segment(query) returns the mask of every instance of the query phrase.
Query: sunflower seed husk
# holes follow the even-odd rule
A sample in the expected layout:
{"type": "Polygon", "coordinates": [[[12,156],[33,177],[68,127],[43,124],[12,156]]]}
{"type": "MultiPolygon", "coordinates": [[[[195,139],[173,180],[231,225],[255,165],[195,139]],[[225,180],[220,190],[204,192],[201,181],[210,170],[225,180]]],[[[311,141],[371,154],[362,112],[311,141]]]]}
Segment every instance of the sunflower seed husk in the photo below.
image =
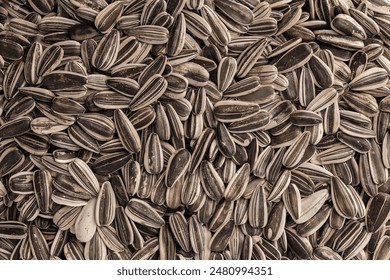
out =
{"type": "Polygon", "coordinates": [[[27,236],[28,228],[26,224],[21,222],[15,221],[1,221],[0,224],[0,237],[2,238],[15,239],[23,239],[27,236]]]}
{"type": "Polygon", "coordinates": [[[80,159],[76,158],[74,161],[69,164],[68,168],[71,175],[80,185],[82,187],[89,193],[94,196],[98,194],[100,189],[100,185],[95,175],[91,169],[87,164],[87,163],[80,159]]]}
{"type": "Polygon", "coordinates": [[[165,179],[165,184],[167,187],[171,187],[181,178],[182,178],[187,171],[189,167],[191,160],[191,155],[188,150],[184,149],[179,149],[173,154],[171,156],[168,162],[167,167],[167,171],[165,179]]]}
{"type": "Polygon", "coordinates": [[[153,228],[160,228],[165,222],[154,208],[149,204],[142,200],[135,198],[129,200],[129,202],[125,210],[126,215],[133,221],[140,224],[145,226],[149,226],[153,228]]]}
{"type": "Polygon", "coordinates": [[[374,233],[375,232],[382,226],[383,226],[386,221],[388,218],[389,209],[390,205],[390,198],[388,194],[382,193],[378,193],[378,194],[370,199],[367,205],[367,210],[366,221],[367,231],[374,233]]]}
{"type": "Polygon", "coordinates": [[[141,141],[139,135],[130,121],[123,111],[119,109],[116,109],[114,115],[114,121],[115,125],[119,138],[126,149],[127,150],[131,153],[135,153],[140,151],[141,147],[141,141]]]}

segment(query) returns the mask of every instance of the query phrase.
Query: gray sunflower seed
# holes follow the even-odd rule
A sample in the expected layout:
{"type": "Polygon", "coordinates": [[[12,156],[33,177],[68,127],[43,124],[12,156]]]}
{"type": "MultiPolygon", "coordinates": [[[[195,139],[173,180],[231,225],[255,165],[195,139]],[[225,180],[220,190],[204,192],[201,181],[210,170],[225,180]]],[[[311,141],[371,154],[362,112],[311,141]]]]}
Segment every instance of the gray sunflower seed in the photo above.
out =
{"type": "Polygon", "coordinates": [[[292,183],[288,185],[288,187],[283,193],[282,198],[286,209],[293,219],[297,220],[300,218],[301,214],[301,201],[300,192],[296,184],[292,183]]]}
{"type": "Polygon", "coordinates": [[[245,163],[233,176],[230,180],[230,181],[226,187],[224,194],[224,198],[225,197],[227,201],[234,201],[240,198],[243,194],[249,181],[250,169],[249,163],[245,163]]]}
{"type": "Polygon", "coordinates": [[[31,247],[31,250],[33,255],[36,260],[48,260],[50,257],[49,251],[49,247],[46,241],[44,236],[40,230],[39,228],[34,225],[31,225],[28,232],[29,236],[28,240],[31,247]]]}
{"type": "Polygon", "coordinates": [[[326,64],[325,62],[315,55],[313,55],[309,61],[308,63],[310,70],[311,70],[314,77],[315,82],[320,88],[324,89],[328,88],[332,86],[334,82],[334,78],[333,74],[331,70],[326,64]]]}
{"type": "Polygon", "coordinates": [[[74,124],[68,128],[68,134],[71,141],[80,147],[88,151],[94,152],[95,153],[99,153],[99,148],[97,140],[88,135],[85,131],[81,129],[81,127],[76,124],[74,124]]]}
{"type": "Polygon", "coordinates": [[[36,170],[34,173],[33,178],[33,183],[35,194],[40,211],[44,213],[48,213],[50,210],[50,201],[52,190],[52,179],[50,173],[47,171],[36,170]]]}
{"type": "Polygon", "coordinates": [[[253,21],[254,16],[252,12],[248,7],[241,3],[239,3],[229,0],[221,0],[217,1],[216,5],[220,11],[235,22],[242,25],[249,24],[253,21]]]}
{"type": "Polygon", "coordinates": [[[314,233],[327,221],[332,209],[328,204],[324,204],[321,208],[314,216],[304,223],[297,226],[297,233],[304,237],[307,237],[314,233]]]}
{"type": "Polygon", "coordinates": [[[229,87],[233,80],[237,70],[237,62],[234,58],[228,57],[224,57],[220,62],[218,66],[217,79],[218,90],[224,91],[229,87]]]}
{"type": "Polygon", "coordinates": [[[196,13],[187,10],[183,10],[185,17],[187,30],[196,38],[198,38],[202,40],[207,40],[213,31],[212,32],[212,28],[206,20],[206,19],[196,13]]]}
{"type": "Polygon", "coordinates": [[[243,51],[237,59],[237,76],[241,78],[245,77],[249,72],[255,64],[262,54],[268,42],[266,39],[260,39],[260,40],[249,46],[243,51]]]}
{"type": "Polygon", "coordinates": [[[319,260],[342,260],[342,257],[336,252],[330,248],[325,246],[321,246],[314,249],[313,254],[313,258],[319,260]]]}
{"type": "Polygon", "coordinates": [[[259,110],[259,111],[252,115],[247,117],[244,119],[235,121],[230,124],[228,128],[230,132],[234,133],[238,133],[251,132],[260,130],[266,126],[269,122],[270,121],[269,114],[266,110],[259,110]]]}
{"type": "Polygon", "coordinates": [[[39,60],[37,67],[37,72],[38,76],[42,76],[42,77],[51,72],[60,64],[62,59],[63,59],[64,54],[64,50],[59,46],[53,45],[44,50],[42,54],[40,55],[39,60]]]}
{"type": "Polygon", "coordinates": [[[275,64],[279,72],[280,73],[284,73],[292,71],[302,66],[308,62],[311,58],[313,54],[313,51],[309,44],[301,44],[296,46],[283,55],[275,64]]]}
{"type": "Polygon", "coordinates": [[[257,113],[260,109],[258,105],[248,102],[224,100],[225,101],[220,101],[215,104],[214,110],[215,116],[219,121],[224,122],[228,122],[239,121],[251,116],[257,113]]]}
{"type": "Polygon", "coordinates": [[[204,251],[205,243],[205,236],[204,229],[196,216],[193,215],[189,220],[188,225],[189,223],[189,232],[190,242],[193,249],[195,253],[200,253],[204,251]]]}
{"type": "MultiPolygon", "coordinates": [[[[1,39],[0,40],[1,44],[0,51],[0,55],[4,57],[5,59],[14,60],[19,60],[23,57],[24,51],[22,46],[16,42],[3,38],[1,39]]],[[[15,21],[11,22],[10,23],[11,26],[17,23],[13,22],[15,21]]]]}
{"type": "Polygon", "coordinates": [[[90,240],[86,242],[84,249],[84,256],[86,260],[103,260],[106,258],[107,252],[107,248],[99,234],[96,232],[90,240]]]}
{"type": "Polygon", "coordinates": [[[108,117],[104,115],[96,113],[86,113],[78,116],[77,121],[78,125],[88,134],[95,139],[101,141],[108,141],[112,139],[115,131],[115,126],[113,121],[108,117]]]}
{"type": "Polygon", "coordinates": [[[382,193],[378,193],[378,194],[370,199],[367,205],[366,225],[368,231],[373,233],[377,231],[380,227],[384,225],[384,224],[388,218],[389,209],[390,205],[390,198],[388,194],[382,193]]]}
{"type": "Polygon", "coordinates": [[[80,244],[82,243],[76,240],[72,240],[65,244],[64,249],[64,254],[66,259],[69,260],[85,260],[84,253],[84,245],[80,244]]]}
{"type": "Polygon", "coordinates": [[[20,117],[13,120],[11,120],[3,124],[0,128],[0,137],[3,138],[9,138],[14,137],[21,136],[29,132],[30,130],[31,125],[31,121],[32,121],[30,117],[24,116],[25,117],[20,117]]]}
{"type": "Polygon", "coordinates": [[[123,152],[117,152],[108,154],[100,157],[95,160],[95,161],[92,168],[95,173],[101,175],[107,175],[115,172],[122,168],[125,164],[131,160],[131,155],[125,151],[121,151],[123,152]]]}
{"type": "Polygon", "coordinates": [[[301,203],[301,214],[298,219],[294,220],[297,224],[301,224],[307,221],[316,214],[328,198],[329,194],[328,190],[324,189],[317,191],[306,197],[302,198],[301,203]]]}
{"type": "Polygon", "coordinates": [[[116,202],[115,195],[110,182],[106,180],[102,185],[97,196],[96,201],[95,219],[98,227],[110,225],[113,221],[115,217],[115,212],[116,202]]]}
{"type": "Polygon", "coordinates": [[[292,252],[300,259],[310,259],[313,252],[313,248],[307,238],[302,237],[293,229],[288,228],[286,231],[287,239],[291,247],[292,252]]]}
{"type": "Polygon", "coordinates": [[[374,260],[389,260],[390,256],[390,249],[389,251],[390,243],[390,238],[387,236],[383,236],[379,241],[378,243],[375,251],[373,257],[374,260]]]}
{"type": "Polygon", "coordinates": [[[144,157],[144,163],[145,169],[148,173],[153,174],[158,174],[162,172],[164,166],[164,162],[162,149],[159,137],[156,133],[151,133],[153,134],[150,134],[147,141],[146,146],[144,157]]]}
{"type": "Polygon", "coordinates": [[[187,79],[189,85],[191,85],[197,87],[202,87],[207,85],[207,82],[209,78],[209,72],[202,66],[196,63],[192,62],[184,62],[174,66],[173,71],[178,74],[182,75],[183,77],[187,79]]]}
{"type": "Polygon", "coordinates": [[[15,221],[0,221],[0,237],[2,238],[15,239],[23,239],[28,236],[27,235],[28,229],[26,224],[21,222],[15,221]]]}
{"type": "Polygon", "coordinates": [[[137,132],[132,124],[128,118],[123,112],[122,110],[118,109],[116,109],[114,115],[114,121],[115,125],[119,138],[126,149],[127,150],[131,153],[135,153],[140,151],[141,147],[141,141],[139,136],[137,132]]]}
{"type": "Polygon", "coordinates": [[[95,25],[98,30],[103,33],[108,33],[114,26],[118,19],[122,13],[123,9],[123,3],[121,2],[113,2],[105,7],[105,8],[98,13],[95,19],[95,25]]]}
{"type": "Polygon", "coordinates": [[[316,39],[322,42],[344,50],[348,50],[352,51],[356,50],[361,49],[365,46],[362,40],[355,37],[349,36],[336,35],[328,34],[319,34],[316,39]]]}
{"type": "Polygon", "coordinates": [[[92,195],[96,195],[99,193],[100,187],[99,183],[95,175],[92,171],[91,169],[83,160],[76,158],[74,161],[69,164],[68,168],[71,175],[84,189],[92,195]]]}
{"type": "Polygon", "coordinates": [[[169,226],[165,224],[160,230],[159,237],[159,246],[160,260],[172,260],[176,259],[176,244],[169,226]]]}
{"type": "Polygon", "coordinates": [[[169,216],[169,224],[173,235],[180,246],[185,252],[189,252],[191,250],[190,239],[189,228],[188,223],[186,219],[183,214],[179,213],[175,213],[169,216]]]}
{"type": "Polygon", "coordinates": [[[257,186],[254,190],[250,199],[248,209],[248,219],[249,223],[252,227],[261,228],[265,227],[268,222],[268,207],[266,199],[266,194],[265,190],[263,186],[257,186]]]}
{"type": "Polygon", "coordinates": [[[377,24],[370,16],[361,11],[357,9],[352,8],[350,9],[349,10],[350,16],[358,22],[364,30],[368,36],[374,36],[380,32],[379,26],[377,24]]]}
{"type": "Polygon", "coordinates": [[[201,14],[203,18],[207,21],[210,26],[212,31],[210,35],[217,42],[221,45],[226,45],[230,42],[231,38],[230,33],[229,33],[227,28],[217,15],[215,11],[208,6],[204,5],[201,10],[201,14]]]}
{"type": "Polygon", "coordinates": [[[162,96],[168,85],[167,81],[161,75],[157,74],[149,78],[133,98],[130,104],[130,110],[135,111],[140,109],[155,102],[158,98],[162,96]]]}
{"type": "Polygon", "coordinates": [[[335,102],[337,101],[338,95],[337,91],[333,88],[329,88],[322,90],[308,105],[306,109],[310,111],[317,112],[324,110],[335,102]]]}
{"type": "Polygon", "coordinates": [[[346,218],[350,218],[355,217],[358,213],[358,209],[360,205],[364,205],[363,202],[354,189],[350,186],[345,185],[340,178],[336,177],[331,177],[331,190],[332,198],[335,208],[340,215],[346,218]]]}
{"type": "Polygon", "coordinates": [[[131,259],[134,260],[146,260],[153,256],[158,250],[159,248],[159,242],[158,238],[150,238],[150,239],[146,241],[143,247],[135,252],[131,259]]]}
{"type": "Polygon", "coordinates": [[[100,91],[93,95],[93,102],[96,107],[104,109],[123,109],[128,108],[132,100],[128,97],[119,93],[112,91],[100,91]]]}
{"type": "Polygon", "coordinates": [[[302,14],[302,11],[300,7],[292,7],[291,10],[290,10],[284,14],[282,19],[278,24],[278,31],[276,34],[277,36],[283,33],[288,30],[296,24],[300,18],[302,14]]]}
{"type": "Polygon", "coordinates": [[[111,68],[114,64],[118,56],[120,45],[120,36],[119,31],[111,31],[110,33],[106,34],[103,38],[99,43],[94,51],[91,61],[92,65],[93,66],[100,70],[105,71],[111,68]]]}
{"type": "Polygon", "coordinates": [[[352,17],[348,15],[340,14],[339,14],[332,20],[331,25],[332,29],[333,29],[337,32],[350,36],[353,36],[359,39],[364,40],[368,37],[367,36],[362,26],[360,26],[358,22],[352,17]]]}
{"type": "Polygon", "coordinates": [[[56,176],[56,177],[53,181],[53,187],[63,193],[75,198],[78,198],[84,200],[88,200],[92,198],[92,194],[91,194],[80,185],[77,182],[73,177],[67,175],[61,174],[60,174],[56,176]]]}
{"type": "Polygon", "coordinates": [[[18,148],[14,147],[10,147],[0,152],[0,177],[2,177],[8,174],[9,174],[18,168],[22,164],[25,159],[24,155],[18,148]]]}
{"type": "Polygon", "coordinates": [[[49,74],[43,77],[42,83],[44,87],[50,90],[62,90],[75,88],[84,86],[87,82],[87,78],[84,75],[72,72],[61,70],[55,70],[57,71],[53,71],[49,74]]]}
{"type": "Polygon", "coordinates": [[[126,207],[125,212],[128,217],[133,221],[138,223],[142,225],[154,228],[160,228],[165,222],[154,208],[149,204],[142,200],[136,198],[132,198],[126,207]]]}
{"type": "Polygon", "coordinates": [[[97,226],[96,221],[95,215],[96,211],[96,198],[91,198],[87,203],[82,209],[77,218],[75,222],[74,227],[75,234],[78,240],[82,242],[87,242],[91,240],[95,234],[97,226]]]}
{"type": "Polygon", "coordinates": [[[284,231],[286,220],[286,209],[283,202],[279,200],[270,211],[267,224],[264,228],[264,233],[267,239],[271,241],[274,241],[279,239],[282,235],[284,231]]]}
{"type": "Polygon", "coordinates": [[[120,240],[123,244],[128,245],[132,244],[134,240],[134,235],[132,227],[130,222],[127,216],[125,215],[125,211],[123,207],[116,207],[115,214],[115,224],[117,233],[120,240]]]}
{"type": "Polygon", "coordinates": [[[173,56],[177,55],[182,51],[185,41],[186,26],[186,22],[184,14],[179,14],[176,18],[174,22],[169,35],[169,39],[167,43],[167,51],[168,55],[173,56]]]}
{"type": "Polygon", "coordinates": [[[291,173],[290,171],[286,169],[287,170],[282,171],[277,180],[273,185],[272,189],[269,195],[268,196],[267,201],[270,201],[275,202],[279,200],[283,193],[287,188],[290,183],[291,179],[291,173]]]}
{"type": "Polygon", "coordinates": [[[235,228],[233,220],[228,220],[225,224],[221,225],[217,231],[215,233],[210,241],[210,249],[215,252],[219,252],[223,251],[228,244],[231,237],[235,228]]]}
{"type": "Polygon", "coordinates": [[[311,136],[310,132],[305,131],[307,132],[302,133],[287,150],[285,154],[284,155],[283,160],[282,162],[285,167],[289,168],[293,168],[297,166],[301,161],[309,144],[310,136],[311,136]]]}
{"type": "Polygon", "coordinates": [[[71,115],[77,115],[85,113],[85,109],[82,105],[75,101],[68,98],[62,97],[53,98],[52,111],[58,114],[71,115]]]}
{"type": "Polygon", "coordinates": [[[215,134],[214,130],[209,128],[206,128],[198,139],[194,148],[192,155],[192,159],[189,168],[189,172],[192,173],[198,168],[201,163],[203,158],[210,146],[210,145],[214,138],[215,134]]]}
{"type": "Polygon", "coordinates": [[[225,191],[224,183],[220,177],[217,172],[209,161],[202,161],[200,168],[200,172],[204,175],[202,176],[201,177],[201,184],[207,196],[213,200],[218,201],[222,198],[225,191]]]}
{"type": "Polygon", "coordinates": [[[166,43],[169,39],[169,34],[168,30],[164,27],[155,25],[138,25],[140,26],[133,27],[129,29],[126,29],[125,31],[127,35],[136,37],[140,42],[146,43],[152,45],[157,45],[166,43]]]}
{"type": "Polygon", "coordinates": [[[24,86],[26,82],[23,74],[24,66],[25,65],[23,61],[15,61],[10,64],[7,68],[4,74],[3,85],[2,90],[3,88],[4,95],[6,99],[11,99],[15,97],[18,93],[19,92],[19,88],[24,86]]]}

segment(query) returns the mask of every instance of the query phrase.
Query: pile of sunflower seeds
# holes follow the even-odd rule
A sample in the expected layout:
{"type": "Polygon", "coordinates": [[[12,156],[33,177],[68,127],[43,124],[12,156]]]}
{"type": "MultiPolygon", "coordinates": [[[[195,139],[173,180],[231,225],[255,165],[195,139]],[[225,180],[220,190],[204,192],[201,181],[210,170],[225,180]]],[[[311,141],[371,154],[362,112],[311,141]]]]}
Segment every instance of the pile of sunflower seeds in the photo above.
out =
{"type": "Polygon", "coordinates": [[[0,0],[0,259],[284,259],[390,259],[390,133],[390,5],[386,0],[10,0],[0,0]]]}

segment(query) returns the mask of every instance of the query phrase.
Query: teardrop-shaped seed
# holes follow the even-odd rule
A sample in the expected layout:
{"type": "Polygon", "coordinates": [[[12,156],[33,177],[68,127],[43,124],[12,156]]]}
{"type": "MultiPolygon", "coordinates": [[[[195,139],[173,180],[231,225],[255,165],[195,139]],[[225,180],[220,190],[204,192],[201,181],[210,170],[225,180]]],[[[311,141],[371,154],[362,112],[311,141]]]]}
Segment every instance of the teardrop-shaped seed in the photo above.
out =
{"type": "Polygon", "coordinates": [[[376,89],[387,84],[389,77],[388,79],[388,74],[386,70],[382,68],[377,67],[373,67],[356,76],[349,84],[349,86],[352,90],[357,91],[364,91],[376,89]]]}
{"type": "Polygon", "coordinates": [[[96,203],[95,218],[97,226],[105,226],[110,225],[113,221],[115,217],[115,212],[116,202],[115,195],[110,182],[106,180],[102,185],[96,199],[96,203]]]}
{"type": "Polygon", "coordinates": [[[292,71],[300,67],[301,67],[308,62],[311,58],[313,54],[313,51],[309,44],[301,44],[293,48],[286,53],[274,64],[277,68],[279,72],[280,73],[284,73],[292,71]]]}
{"type": "Polygon", "coordinates": [[[367,205],[366,225],[368,231],[373,233],[377,231],[386,221],[390,212],[390,195],[383,193],[378,193],[377,195],[370,199],[367,205]]]}
{"type": "Polygon", "coordinates": [[[98,13],[95,19],[95,25],[98,30],[103,33],[107,33],[108,32],[112,29],[122,13],[123,9],[123,3],[121,2],[113,2],[105,7],[105,8],[98,13]]]}
{"type": "Polygon", "coordinates": [[[98,181],[95,175],[89,166],[82,160],[78,158],[77,157],[74,161],[69,164],[68,168],[71,175],[87,192],[94,196],[98,194],[100,189],[100,186],[98,181]]]}
{"type": "Polygon", "coordinates": [[[285,191],[282,196],[285,207],[288,213],[296,220],[300,219],[301,211],[301,201],[300,192],[297,186],[293,183],[291,183],[285,191]]]}
{"type": "Polygon", "coordinates": [[[184,216],[184,215],[179,212],[178,212],[169,216],[169,223],[172,233],[182,249],[186,252],[188,252],[191,250],[190,239],[188,223],[184,216]]]}
{"type": "Polygon", "coordinates": [[[39,228],[34,225],[31,225],[29,229],[29,236],[28,240],[31,247],[31,251],[33,255],[36,260],[49,260],[50,256],[49,251],[49,247],[45,238],[39,228]]]}
{"type": "Polygon", "coordinates": [[[143,86],[139,90],[132,100],[130,104],[130,110],[134,111],[138,110],[157,101],[158,98],[162,96],[168,85],[168,84],[164,77],[158,74],[155,74],[147,80],[143,86]]]}
{"type": "Polygon", "coordinates": [[[28,229],[26,224],[21,222],[15,221],[0,221],[0,236],[1,238],[12,239],[24,239],[27,235],[27,233],[28,229]]]}
{"type": "Polygon", "coordinates": [[[42,213],[48,213],[50,210],[50,204],[52,189],[52,179],[50,173],[47,171],[36,170],[34,173],[33,178],[33,183],[35,194],[39,208],[42,213]]]}
{"type": "Polygon", "coordinates": [[[16,147],[10,147],[0,152],[0,177],[2,177],[8,174],[9,174],[19,167],[23,162],[25,158],[24,154],[16,147]]]}
{"type": "Polygon", "coordinates": [[[191,159],[191,155],[189,151],[183,148],[178,150],[173,154],[172,154],[168,162],[167,167],[167,171],[165,179],[165,185],[168,187],[172,187],[187,171],[189,167],[191,159]]]}
{"type": "Polygon", "coordinates": [[[301,214],[298,219],[294,220],[298,224],[300,224],[305,222],[315,215],[329,197],[329,192],[327,189],[323,189],[317,191],[310,195],[305,197],[301,200],[301,214]]]}
{"type": "Polygon", "coordinates": [[[221,225],[217,231],[215,233],[210,241],[210,249],[215,252],[222,252],[228,244],[229,241],[233,233],[234,227],[234,220],[230,220],[225,223],[225,224],[221,225]]]}
{"type": "Polygon", "coordinates": [[[126,149],[127,150],[131,153],[136,153],[140,151],[141,147],[141,141],[139,135],[130,121],[123,111],[119,109],[117,109],[114,113],[114,121],[115,125],[119,138],[126,149]]]}
{"type": "Polygon", "coordinates": [[[92,66],[100,70],[105,71],[110,69],[114,64],[118,56],[120,44],[120,36],[119,31],[112,31],[105,35],[99,43],[96,48],[94,52],[91,60],[92,66]]]}
{"type": "Polygon", "coordinates": [[[267,239],[271,241],[273,241],[278,240],[281,236],[283,234],[286,222],[286,209],[283,202],[279,201],[274,205],[269,214],[268,221],[267,225],[264,228],[264,233],[267,239]]]}
{"type": "Polygon", "coordinates": [[[39,61],[37,71],[38,76],[42,77],[51,72],[60,64],[62,59],[64,55],[64,51],[61,47],[56,45],[52,45],[45,49],[41,56],[39,57],[39,61]]]}
{"type": "Polygon", "coordinates": [[[145,226],[155,228],[160,228],[165,222],[154,208],[148,203],[140,199],[132,198],[129,202],[125,210],[126,215],[133,221],[145,226]]]}
{"type": "Polygon", "coordinates": [[[146,143],[146,145],[144,157],[144,163],[145,169],[148,173],[153,174],[158,174],[162,172],[164,166],[164,162],[163,153],[159,137],[156,133],[151,133],[153,134],[150,134],[146,143]]]}
{"type": "Polygon", "coordinates": [[[234,201],[240,198],[243,194],[249,181],[250,169],[249,163],[245,163],[233,176],[227,186],[224,193],[224,197],[225,197],[227,201],[234,201]]]}
{"type": "Polygon", "coordinates": [[[74,227],[75,234],[78,240],[82,242],[87,242],[92,239],[96,231],[97,226],[95,218],[96,204],[96,198],[92,198],[92,199],[88,201],[88,203],[84,206],[83,207],[77,218],[75,222],[74,227]]]}
{"type": "Polygon", "coordinates": [[[207,195],[209,197],[213,200],[218,201],[222,198],[225,190],[224,184],[217,172],[209,161],[202,161],[200,168],[200,172],[204,175],[202,176],[201,177],[201,181],[203,189],[207,195]]]}

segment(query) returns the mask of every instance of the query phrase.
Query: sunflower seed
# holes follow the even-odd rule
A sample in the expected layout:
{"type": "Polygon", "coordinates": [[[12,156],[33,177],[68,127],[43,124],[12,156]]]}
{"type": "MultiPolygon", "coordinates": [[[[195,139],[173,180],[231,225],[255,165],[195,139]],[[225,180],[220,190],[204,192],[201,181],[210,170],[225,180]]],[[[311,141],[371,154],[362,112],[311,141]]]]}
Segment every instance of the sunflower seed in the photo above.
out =
{"type": "Polygon", "coordinates": [[[21,222],[15,221],[1,221],[0,224],[0,237],[2,238],[17,239],[24,239],[27,235],[28,229],[27,225],[21,222]]]}
{"type": "Polygon", "coordinates": [[[136,198],[132,198],[129,202],[125,210],[126,215],[132,220],[142,225],[147,226],[154,228],[160,228],[165,222],[154,208],[149,204],[142,200],[136,198]]]}

